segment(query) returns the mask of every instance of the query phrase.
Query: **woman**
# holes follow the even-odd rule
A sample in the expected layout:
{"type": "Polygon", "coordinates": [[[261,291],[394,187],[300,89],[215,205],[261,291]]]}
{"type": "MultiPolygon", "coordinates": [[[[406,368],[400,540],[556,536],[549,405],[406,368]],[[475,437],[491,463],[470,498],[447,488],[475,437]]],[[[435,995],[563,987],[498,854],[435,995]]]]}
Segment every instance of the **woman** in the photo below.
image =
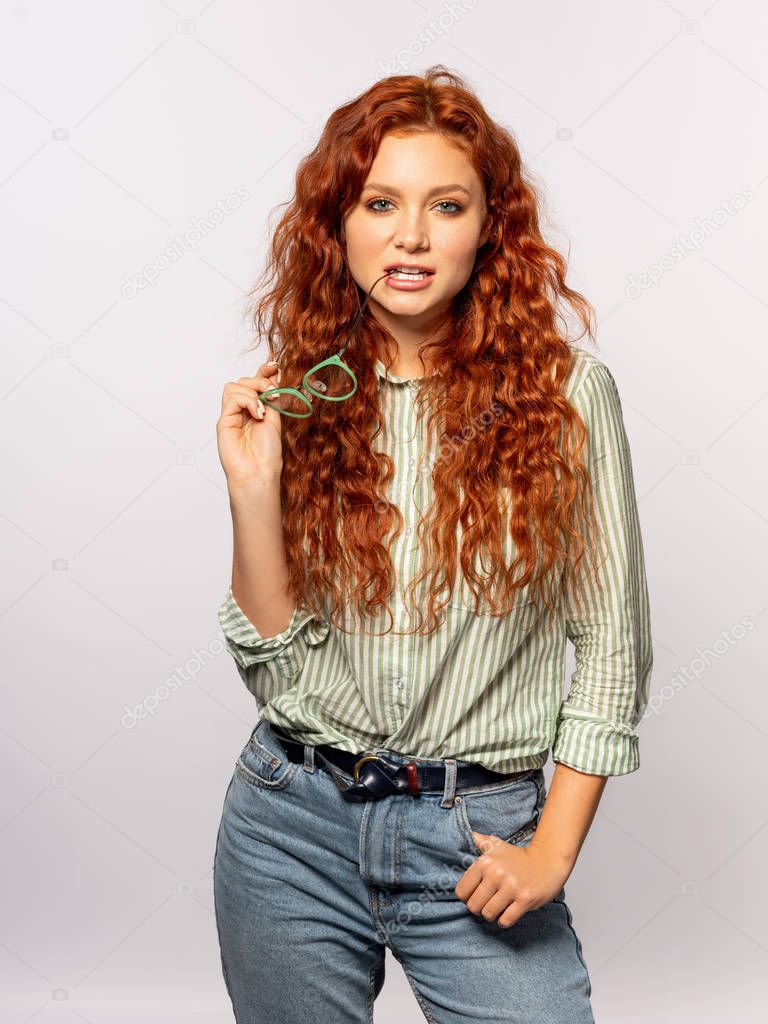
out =
{"type": "Polygon", "coordinates": [[[423,75],[391,76],[332,114],[316,147],[297,170],[296,194],[275,231],[270,256],[275,286],[254,305],[253,322],[268,339],[270,361],[225,388],[216,433],[229,491],[234,533],[232,582],[218,613],[230,652],[262,715],[238,759],[227,791],[214,861],[215,906],[224,975],[238,1022],[349,1024],[372,1020],[374,1001],[383,984],[386,947],[402,964],[427,1021],[589,1023],[591,984],[564,892],[608,777],[639,768],[637,726],[646,705],[652,660],[648,599],[629,448],[615,382],[604,362],[566,340],[558,328],[558,299],[568,300],[591,335],[589,303],[565,285],[565,261],[541,239],[535,192],[522,172],[518,148],[459,78],[436,66],[423,75]],[[562,700],[566,638],[575,644],[576,670],[562,700]],[[542,770],[551,748],[555,768],[548,794],[542,770]]]}

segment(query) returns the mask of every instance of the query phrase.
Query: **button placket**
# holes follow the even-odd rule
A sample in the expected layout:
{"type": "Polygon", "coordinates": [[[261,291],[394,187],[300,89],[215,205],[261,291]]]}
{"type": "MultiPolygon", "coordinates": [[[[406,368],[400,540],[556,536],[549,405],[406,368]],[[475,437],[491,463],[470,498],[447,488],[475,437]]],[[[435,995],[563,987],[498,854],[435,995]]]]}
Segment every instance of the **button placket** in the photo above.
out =
{"type": "MultiPolygon", "coordinates": [[[[422,433],[422,425],[412,404],[404,425],[405,435],[399,442],[393,484],[403,519],[403,528],[396,542],[397,547],[393,551],[400,569],[407,577],[413,571],[413,551],[419,505],[415,492],[418,481],[417,465],[422,433]]],[[[393,649],[394,656],[388,685],[391,717],[398,727],[402,723],[405,712],[412,702],[412,679],[408,673],[408,668],[412,663],[414,641],[410,636],[398,637],[397,645],[393,649]]],[[[405,594],[406,582],[400,581],[394,599],[393,617],[396,629],[406,629],[411,621],[406,611],[405,594]]]]}
{"type": "Polygon", "coordinates": [[[416,477],[414,470],[417,463],[417,456],[419,446],[418,433],[420,426],[413,410],[409,419],[409,435],[406,447],[408,458],[402,460],[402,480],[401,507],[405,520],[404,535],[411,539],[415,529],[415,514],[416,504],[414,496],[416,477]]]}
{"type": "Polygon", "coordinates": [[[396,676],[393,682],[393,685],[395,693],[395,700],[398,705],[403,708],[407,707],[408,703],[407,692],[407,677],[403,676],[396,676]]]}

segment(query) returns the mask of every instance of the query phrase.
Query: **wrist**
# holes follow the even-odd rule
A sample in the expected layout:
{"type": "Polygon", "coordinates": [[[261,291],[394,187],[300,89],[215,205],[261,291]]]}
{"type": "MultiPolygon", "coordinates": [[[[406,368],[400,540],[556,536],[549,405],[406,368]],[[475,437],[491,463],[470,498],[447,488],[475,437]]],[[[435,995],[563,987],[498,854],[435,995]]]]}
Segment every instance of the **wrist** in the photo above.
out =
{"type": "Polygon", "coordinates": [[[263,474],[238,483],[227,482],[228,493],[231,504],[236,504],[254,497],[280,490],[281,470],[276,471],[263,474]]]}
{"type": "Polygon", "coordinates": [[[528,845],[528,848],[540,853],[564,872],[566,877],[570,874],[577,860],[578,852],[574,853],[566,850],[560,845],[553,846],[552,843],[539,838],[535,834],[528,845]]]}

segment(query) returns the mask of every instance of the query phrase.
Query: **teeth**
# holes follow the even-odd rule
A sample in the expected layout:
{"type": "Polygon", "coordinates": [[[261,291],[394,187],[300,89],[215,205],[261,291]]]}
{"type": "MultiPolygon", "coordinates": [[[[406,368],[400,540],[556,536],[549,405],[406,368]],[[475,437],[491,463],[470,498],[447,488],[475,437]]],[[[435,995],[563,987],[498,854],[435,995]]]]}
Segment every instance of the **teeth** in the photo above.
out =
{"type": "Polygon", "coordinates": [[[391,271],[391,276],[405,277],[409,277],[418,279],[430,276],[428,272],[424,271],[419,271],[403,268],[397,268],[391,271]]]}

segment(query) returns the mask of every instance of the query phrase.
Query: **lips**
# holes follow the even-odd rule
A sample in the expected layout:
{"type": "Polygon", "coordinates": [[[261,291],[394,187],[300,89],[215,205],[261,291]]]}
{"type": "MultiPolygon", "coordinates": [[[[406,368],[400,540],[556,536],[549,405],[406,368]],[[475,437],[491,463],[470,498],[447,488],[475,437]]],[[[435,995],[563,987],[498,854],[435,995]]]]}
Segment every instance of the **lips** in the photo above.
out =
{"type": "Polygon", "coordinates": [[[401,269],[407,272],[411,272],[415,273],[420,272],[424,272],[430,274],[435,274],[435,269],[424,265],[405,263],[396,263],[385,266],[385,272],[401,269]]]}

